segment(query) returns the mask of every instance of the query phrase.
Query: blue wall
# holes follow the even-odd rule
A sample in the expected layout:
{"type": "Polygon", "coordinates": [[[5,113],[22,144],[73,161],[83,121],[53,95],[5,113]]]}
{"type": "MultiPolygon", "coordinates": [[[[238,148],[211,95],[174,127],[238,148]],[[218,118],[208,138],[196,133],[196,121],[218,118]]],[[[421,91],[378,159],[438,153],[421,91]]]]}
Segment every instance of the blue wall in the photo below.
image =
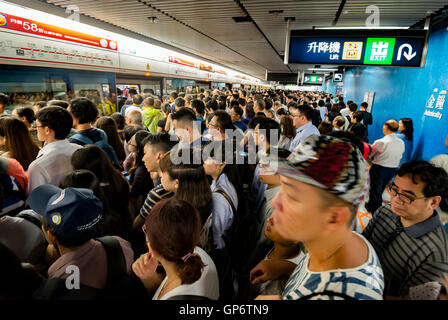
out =
{"type": "Polygon", "coordinates": [[[445,138],[448,132],[448,97],[442,110],[426,108],[427,100],[433,95],[437,102],[440,91],[448,89],[448,32],[445,25],[430,34],[428,50],[425,68],[365,67],[353,68],[347,71],[345,75],[343,92],[345,101],[352,100],[359,105],[363,100],[365,91],[375,91],[375,96],[372,111],[374,122],[369,128],[369,141],[371,142],[383,136],[382,129],[383,123],[389,119],[397,119],[408,117],[414,120],[414,141],[413,158],[428,160],[435,155],[448,152],[445,146],[445,138]],[[424,115],[425,110],[439,112],[443,115],[440,120],[436,118],[424,115]]]}

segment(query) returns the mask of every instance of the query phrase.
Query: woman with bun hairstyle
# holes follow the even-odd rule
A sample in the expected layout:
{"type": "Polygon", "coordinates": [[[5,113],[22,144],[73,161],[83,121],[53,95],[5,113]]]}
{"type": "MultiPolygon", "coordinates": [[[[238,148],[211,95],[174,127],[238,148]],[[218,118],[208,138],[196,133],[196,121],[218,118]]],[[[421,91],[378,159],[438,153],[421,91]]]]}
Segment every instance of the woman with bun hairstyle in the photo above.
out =
{"type": "Polygon", "coordinates": [[[217,270],[212,260],[205,251],[197,246],[199,239],[201,225],[198,211],[187,202],[173,198],[162,200],[156,204],[150,212],[143,227],[149,252],[140,256],[134,263],[132,267],[133,271],[141,280],[154,300],[189,299],[217,300],[219,296],[219,284],[217,270]],[[165,272],[164,276],[156,271],[159,261],[165,272]]]}

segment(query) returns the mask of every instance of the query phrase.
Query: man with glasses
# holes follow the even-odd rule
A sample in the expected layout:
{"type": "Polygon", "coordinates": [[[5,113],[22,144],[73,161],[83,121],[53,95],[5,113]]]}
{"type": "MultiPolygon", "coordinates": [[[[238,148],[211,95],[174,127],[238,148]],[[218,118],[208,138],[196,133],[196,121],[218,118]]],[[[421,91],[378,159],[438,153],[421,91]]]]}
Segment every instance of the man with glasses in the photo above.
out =
{"type": "Polygon", "coordinates": [[[293,117],[293,123],[296,129],[296,135],[290,146],[289,151],[293,152],[301,142],[311,135],[318,135],[320,134],[318,130],[312,123],[313,115],[314,111],[312,107],[308,105],[299,105],[299,106],[291,108],[293,117]]]}
{"type": "Polygon", "coordinates": [[[438,282],[442,283],[441,276],[448,272],[448,235],[441,224],[439,216],[435,210],[439,205],[446,206],[448,191],[448,175],[444,170],[424,161],[414,161],[402,165],[389,187],[391,195],[391,203],[381,207],[374,213],[373,217],[362,234],[370,241],[378,255],[384,272],[385,284],[385,298],[408,298],[411,288],[431,282],[438,282]]]}

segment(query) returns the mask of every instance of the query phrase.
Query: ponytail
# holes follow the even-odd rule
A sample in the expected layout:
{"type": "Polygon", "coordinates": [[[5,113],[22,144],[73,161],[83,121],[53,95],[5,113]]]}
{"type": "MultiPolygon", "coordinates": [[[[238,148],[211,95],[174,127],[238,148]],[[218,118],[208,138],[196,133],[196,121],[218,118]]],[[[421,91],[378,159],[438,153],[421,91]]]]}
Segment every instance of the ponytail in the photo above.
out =
{"type": "Polygon", "coordinates": [[[191,284],[197,281],[201,276],[202,270],[205,266],[202,260],[198,254],[192,254],[189,258],[184,261],[179,262],[178,267],[178,272],[183,284],[191,284]]]}

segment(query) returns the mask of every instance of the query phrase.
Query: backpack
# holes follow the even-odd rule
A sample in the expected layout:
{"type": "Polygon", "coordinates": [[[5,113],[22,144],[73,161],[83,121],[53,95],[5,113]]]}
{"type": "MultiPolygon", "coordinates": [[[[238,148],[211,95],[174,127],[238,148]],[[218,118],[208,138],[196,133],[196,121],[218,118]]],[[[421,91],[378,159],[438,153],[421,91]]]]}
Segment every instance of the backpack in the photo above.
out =
{"type": "Polygon", "coordinates": [[[120,165],[118,159],[114,150],[107,141],[107,137],[104,131],[100,130],[99,131],[101,135],[101,140],[98,141],[94,143],[91,139],[84,135],[79,133],[74,134],[71,138],[78,140],[84,143],[89,145],[93,145],[97,146],[103,150],[111,161],[114,166],[116,167],[120,167],[120,165]]]}
{"type": "Polygon", "coordinates": [[[126,299],[130,300],[143,299],[147,299],[148,297],[146,290],[141,281],[134,275],[128,275],[126,268],[126,263],[121,246],[118,240],[110,236],[106,236],[101,238],[95,239],[101,242],[106,252],[107,258],[107,285],[105,289],[99,289],[81,284],[79,289],[66,289],[66,279],[56,278],[52,278],[44,280],[40,287],[36,291],[33,295],[33,299],[42,300],[121,300],[126,299]]]}

